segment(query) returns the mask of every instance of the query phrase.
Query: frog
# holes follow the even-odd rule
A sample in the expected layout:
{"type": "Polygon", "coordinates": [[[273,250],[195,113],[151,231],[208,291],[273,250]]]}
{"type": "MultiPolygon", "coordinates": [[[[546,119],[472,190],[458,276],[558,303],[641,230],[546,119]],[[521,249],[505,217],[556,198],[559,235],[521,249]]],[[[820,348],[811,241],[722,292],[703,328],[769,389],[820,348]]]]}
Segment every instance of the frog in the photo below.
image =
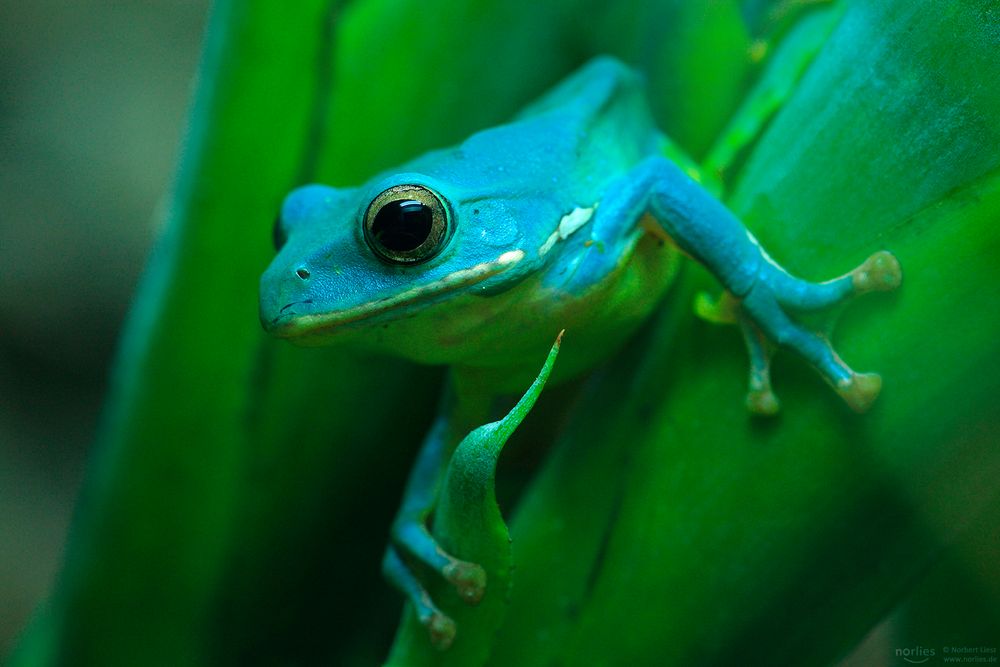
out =
{"type": "Polygon", "coordinates": [[[676,147],[655,123],[642,74],[612,57],[591,60],[506,123],[474,133],[458,145],[429,152],[354,187],[303,185],[286,196],[275,226],[276,255],[260,280],[260,321],[268,334],[302,345],[346,345],[392,354],[421,363],[449,367],[437,414],[414,462],[381,566],[386,579],[405,596],[436,646],[448,647],[456,633],[455,623],[436,605],[418,573],[444,578],[466,604],[476,605],[487,592],[484,568],[441,549],[429,530],[444,469],[461,437],[487,419],[497,398],[523,389],[534,376],[535,362],[561,330],[567,333],[551,382],[584,374],[611,356],[661,305],[683,262],[694,261],[706,268],[723,287],[718,299],[698,298],[695,311],[708,320],[739,325],[749,354],[747,408],[755,415],[774,415],[780,406],[771,384],[770,361],[775,348],[791,349],[811,365],[851,409],[862,412],[871,407],[883,385],[878,373],[855,371],[838,355],[825,332],[810,328],[808,314],[829,310],[864,293],[896,289],[901,283],[900,263],[889,250],[879,250],[842,276],[819,282],[796,277],[775,261],[736,215],[700,181],[698,173],[671,157],[676,147]]]}

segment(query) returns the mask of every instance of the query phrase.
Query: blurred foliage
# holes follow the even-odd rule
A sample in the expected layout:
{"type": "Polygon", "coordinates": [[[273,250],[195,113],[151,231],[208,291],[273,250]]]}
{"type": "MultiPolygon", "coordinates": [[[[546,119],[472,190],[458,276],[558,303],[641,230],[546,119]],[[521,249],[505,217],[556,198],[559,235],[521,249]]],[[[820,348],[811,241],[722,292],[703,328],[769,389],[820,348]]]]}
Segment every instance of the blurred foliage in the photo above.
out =
{"type": "Polygon", "coordinates": [[[69,515],[80,484],[86,451],[92,441],[114,344],[154,232],[153,212],[171,172],[201,38],[208,0],[156,0],[140,3],[110,3],[100,0],[34,0],[30,2],[0,2],[0,232],[0,655],[6,654],[42,595],[47,591],[62,554],[69,515]]]}
{"type": "MultiPolygon", "coordinates": [[[[777,359],[774,375],[785,413],[772,423],[749,419],[742,404],[746,362],[736,332],[696,321],[689,311],[693,293],[713,285],[698,267],[689,266],[657,319],[574,396],[548,390],[511,444],[512,454],[540,448],[558,424],[560,435],[507,511],[514,567],[510,603],[493,643],[481,636],[476,652],[493,664],[824,664],[844,654],[897,603],[946,545],[992,501],[1000,465],[994,397],[1000,387],[997,215],[1000,211],[1000,62],[1000,9],[992,1],[913,3],[897,0],[799,8],[795,2],[550,2],[358,0],[349,4],[305,0],[285,7],[262,0],[219,0],[214,7],[190,126],[165,223],[123,339],[104,423],[55,594],[26,635],[12,665],[371,664],[385,658],[400,606],[377,575],[384,536],[417,442],[431,415],[439,373],[344,350],[302,350],[265,339],[256,322],[256,279],[269,258],[269,228],[283,193],[307,179],[342,184],[502,120],[595,52],[612,52],[647,71],[657,115],[676,141],[697,157],[716,155],[711,146],[742,105],[765,103],[777,113],[723,176],[728,202],[782,264],[808,278],[835,276],[880,247],[896,252],[905,270],[902,291],[861,301],[843,314],[837,344],[851,364],[885,374],[885,394],[869,415],[855,416],[797,360],[777,359]],[[770,98],[752,93],[774,60],[750,58],[764,43],[773,55],[819,12],[829,18],[814,59],[787,66],[804,74],[798,84],[770,98]]],[[[397,641],[413,646],[426,636],[404,630],[397,641]]]]}

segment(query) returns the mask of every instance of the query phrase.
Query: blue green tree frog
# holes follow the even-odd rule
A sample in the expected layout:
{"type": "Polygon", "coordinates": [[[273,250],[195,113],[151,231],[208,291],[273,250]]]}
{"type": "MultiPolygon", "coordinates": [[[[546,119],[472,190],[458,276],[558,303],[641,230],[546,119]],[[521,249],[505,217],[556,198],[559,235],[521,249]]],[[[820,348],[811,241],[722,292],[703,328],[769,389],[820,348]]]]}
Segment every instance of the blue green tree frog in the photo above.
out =
{"type": "Polygon", "coordinates": [[[853,409],[865,411],[881,390],[879,375],[854,372],[836,353],[826,338],[802,324],[799,314],[829,307],[865,291],[894,289],[900,282],[900,265],[890,253],[881,250],[844,276],[816,284],[794,277],[768,256],[741,221],[665,153],[669,143],[653,122],[640,75],[606,56],[590,62],[507,124],[476,133],[456,147],[430,152],[352,189],[310,185],[293,191],[284,202],[274,234],[279,252],[260,280],[260,318],[268,333],[306,345],[351,343],[398,354],[418,362],[449,365],[450,373],[439,414],[417,456],[382,566],[388,580],[405,594],[438,645],[448,645],[455,625],[439,610],[416,574],[418,562],[446,579],[472,605],[484,595],[487,581],[483,569],[441,549],[427,529],[444,467],[459,439],[488,416],[493,397],[525,388],[534,376],[537,363],[561,329],[568,333],[553,378],[581,373],[609,355],[657,306],[684,255],[702,263],[724,287],[723,297],[711,307],[701,302],[701,315],[740,324],[751,357],[747,404],[752,412],[771,414],[779,408],[768,378],[771,343],[799,352],[853,409]]]}

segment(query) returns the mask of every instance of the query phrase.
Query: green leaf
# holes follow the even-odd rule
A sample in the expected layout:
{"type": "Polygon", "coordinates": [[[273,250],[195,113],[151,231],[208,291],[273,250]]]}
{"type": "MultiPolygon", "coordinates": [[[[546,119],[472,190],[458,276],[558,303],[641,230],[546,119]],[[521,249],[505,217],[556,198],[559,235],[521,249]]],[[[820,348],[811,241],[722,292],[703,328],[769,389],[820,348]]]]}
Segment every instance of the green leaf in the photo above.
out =
{"type": "Polygon", "coordinates": [[[741,409],[745,362],[735,333],[689,319],[690,295],[708,282],[700,270],[688,272],[659,328],[647,333],[644,352],[627,351],[587,399],[516,513],[512,528],[517,569],[509,618],[499,635],[492,664],[823,664],[843,654],[881,618],[939,551],[997,491],[987,481],[1000,473],[995,397],[1000,387],[1000,277],[996,263],[1000,206],[1000,106],[997,20],[990,3],[853,3],[806,76],[750,155],[730,202],[778,260],[805,277],[817,279],[841,273],[878,248],[890,248],[902,262],[905,283],[898,294],[870,297],[846,310],[835,338],[844,357],[858,368],[883,372],[886,388],[871,414],[855,416],[798,360],[779,358],[773,376],[785,410],[777,422],[752,421],[741,409]]]}
{"type": "MultiPolygon", "coordinates": [[[[301,603],[303,589],[315,590],[316,573],[328,571],[333,558],[290,555],[334,552],[342,546],[320,538],[338,518],[352,523],[359,505],[369,511],[378,504],[364,501],[362,478],[378,474],[401,485],[406,461],[386,462],[374,449],[351,446],[364,438],[415,445],[424,426],[420,413],[430,410],[433,376],[339,350],[299,351],[266,339],[257,320],[257,282],[272,253],[269,231],[283,196],[309,171],[317,107],[322,107],[324,92],[317,87],[315,64],[328,55],[330,2],[315,0],[285,6],[259,0],[221,0],[213,5],[190,123],[163,225],[123,336],[103,423],[74,519],[64,564],[52,599],[27,633],[12,664],[157,665],[202,664],[287,649],[261,644],[261,638],[303,632],[301,621],[276,610],[301,603]],[[413,411],[394,421],[374,419],[394,402],[413,405],[413,411]],[[391,383],[377,377],[391,372],[391,383]]],[[[301,653],[329,649],[298,641],[301,653]]]]}
{"type": "Polygon", "coordinates": [[[306,74],[318,44],[316,26],[325,3],[312,1],[287,10],[265,2],[218,2],[212,14],[194,109],[163,232],[152,256],[122,341],[103,424],[71,532],[65,563],[53,601],[36,630],[54,643],[32,659],[107,665],[173,665],[197,662],[202,651],[203,628],[211,614],[211,592],[223,571],[234,511],[247,392],[262,336],[253,327],[256,276],[268,253],[266,237],[246,234],[247,226],[263,228],[297,170],[312,101],[306,74]],[[273,23],[285,23],[287,31],[262,30],[273,23]]]}
{"type": "Polygon", "coordinates": [[[713,142],[729,116],[739,104],[751,77],[752,67],[750,56],[751,40],[736,2],[709,0],[661,0],[657,2],[612,2],[598,3],[596,18],[581,23],[580,28],[592,53],[611,53],[646,72],[651,84],[648,92],[654,112],[662,128],[691,154],[700,158],[713,142]]]}
{"type": "Polygon", "coordinates": [[[466,667],[485,664],[490,652],[494,633],[502,622],[506,611],[511,577],[510,537],[495,497],[495,479],[497,462],[503,446],[531,410],[545,385],[557,357],[562,337],[560,333],[535,380],[511,411],[503,419],[476,428],[460,442],[449,463],[434,518],[433,534],[443,549],[450,554],[483,567],[487,575],[487,595],[474,607],[467,606],[453,589],[437,579],[427,583],[432,597],[458,625],[458,634],[452,646],[443,651],[431,647],[426,630],[417,620],[412,608],[408,606],[387,665],[452,665],[466,667]]]}

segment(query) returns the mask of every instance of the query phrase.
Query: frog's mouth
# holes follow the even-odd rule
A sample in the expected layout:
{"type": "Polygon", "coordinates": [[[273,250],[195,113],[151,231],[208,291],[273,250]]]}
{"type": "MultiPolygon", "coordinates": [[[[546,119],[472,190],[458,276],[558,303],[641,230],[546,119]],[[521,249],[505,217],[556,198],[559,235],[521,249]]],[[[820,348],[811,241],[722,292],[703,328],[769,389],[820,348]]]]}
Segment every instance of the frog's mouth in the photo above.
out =
{"type": "Polygon", "coordinates": [[[347,309],[315,313],[296,313],[297,306],[311,307],[312,300],[294,302],[284,305],[276,316],[262,323],[269,334],[282,338],[306,338],[330,333],[341,326],[396,312],[402,306],[410,306],[430,301],[439,296],[486,280],[510,269],[523,259],[526,254],[520,249],[503,253],[497,259],[451,273],[431,283],[412,287],[400,293],[347,309]]]}

